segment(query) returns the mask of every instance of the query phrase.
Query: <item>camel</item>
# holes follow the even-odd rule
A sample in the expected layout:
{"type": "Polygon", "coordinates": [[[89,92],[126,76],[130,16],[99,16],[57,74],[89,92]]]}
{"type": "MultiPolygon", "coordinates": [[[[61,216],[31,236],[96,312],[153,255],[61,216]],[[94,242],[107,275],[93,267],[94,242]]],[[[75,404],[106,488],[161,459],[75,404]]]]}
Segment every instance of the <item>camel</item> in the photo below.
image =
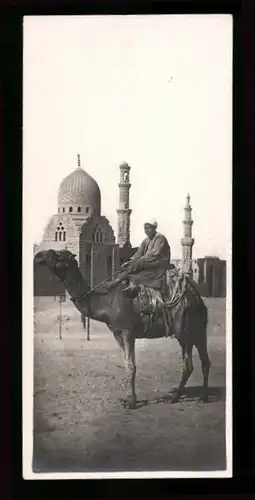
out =
{"type": "MultiPolygon", "coordinates": [[[[52,249],[38,252],[34,258],[36,263],[47,266],[50,271],[57,276],[64,285],[71,299],[83,318],[87,317],[106,324],[114,336],[124,355],[124,361],[126,372],[126,396],[123,401],[124,407],[134,410],[137,406],[135,387],[136,368],[135,355],[135,340],[139,338],[162,338],[166,336],[165,324],[163,313],[149,328],[145,329],[141,314],[136,299],[126,296],[123,290],[126,285],[121,283],[111,290],[105,291],[90,290],[80,271],[74,254],[67,250],[56,251],[52,249]]],[[[176,312],[173,312],[173,326],[179,335],[175,335],[180,345],[182,352],[182,374],[179,386],[173,392],[169,402],[174,403],[179,401],[185,386],[193,370],[192,353],[193,345],[197,348],[201,362],[203,378],[203,391],[201,399],[204,403],[208,401],[208,378],[211,365],[207,350],[207,308],[198,292],[194,293],[192,282],[188,280],[190,285],[185,291],[183,295],[175,306],[176,312]]]]}

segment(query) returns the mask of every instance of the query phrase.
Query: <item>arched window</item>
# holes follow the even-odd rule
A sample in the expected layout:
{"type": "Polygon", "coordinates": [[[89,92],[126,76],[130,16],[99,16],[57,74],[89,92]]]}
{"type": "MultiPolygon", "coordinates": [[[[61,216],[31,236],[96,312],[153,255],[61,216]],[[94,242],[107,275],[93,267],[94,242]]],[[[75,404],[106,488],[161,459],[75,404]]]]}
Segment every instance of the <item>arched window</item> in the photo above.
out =
{"type": "Polygon", "coordinates": [[[59,223],[56,230],[55,235],[55,241],[66,241],[66,233],[65,228],[64,228],[62,223],[60,221],[59,223]]]}
{"type": "Polygon", "coordinates": [[[86,213],[89,213],[89,207],[86,207],[86,213]]]}
{"type": "Polygon", "coordinates": [[[73,210],[73,208],[71,207],[69,207],[69,212],[72,212],[73,210]]]}
{"type": "Polygon", "coordinates": [[[80,214],[81,211],[81,207],[78,207],[77,210],[80,214]]]}
{"type": "Polygon", "coordinates": [[[65,211],[65,207],[64,206],[62,210],[64,214],[65,211]]]}
{"type": "Polygon", "coordinates": [[[95,242],[102,243],[103,241],[103,234],[100,228],[101,227],[96,227],[93,233],[93,241],[95,242]]]}

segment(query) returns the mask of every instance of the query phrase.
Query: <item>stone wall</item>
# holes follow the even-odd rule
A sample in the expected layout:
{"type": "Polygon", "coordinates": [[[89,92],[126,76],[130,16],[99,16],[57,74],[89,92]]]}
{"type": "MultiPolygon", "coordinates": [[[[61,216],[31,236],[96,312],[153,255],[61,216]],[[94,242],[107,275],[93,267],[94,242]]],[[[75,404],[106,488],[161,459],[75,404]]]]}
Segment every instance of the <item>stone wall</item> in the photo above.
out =
{"type": "Polygon", "coordinates": [[[79,263],[79,231],[73,221],[71,216],[67,215],[63,215],[61,216],[57,215],[53,215],[50,220],[44,232],[43,240],[39,246],[40,250],[54,249],[55,250],[67,249],[76,255],[77,259],[79,263]],[[65,241],[56,240],[56,232],[60,222],[66,234],[65,237],[65,241]]]}

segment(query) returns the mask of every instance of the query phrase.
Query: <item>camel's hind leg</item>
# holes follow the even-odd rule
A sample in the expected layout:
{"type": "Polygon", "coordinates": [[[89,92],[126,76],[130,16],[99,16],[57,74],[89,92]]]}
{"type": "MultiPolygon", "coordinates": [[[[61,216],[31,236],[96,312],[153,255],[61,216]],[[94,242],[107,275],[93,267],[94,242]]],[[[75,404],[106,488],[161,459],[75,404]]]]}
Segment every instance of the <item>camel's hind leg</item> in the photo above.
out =
{"type": "Polygon", "coordinates": [[[209,358],[205,339],[204,339],[200,342],[196,343],[196,345],[199,355],[201,362],[203,377],[203,394],[202,398],[201,398],[203,402],[208,402],[208,384],[209,374],[211,363],[209,358]]]}
{"type": "Polygon", "coordinates": [[[175,403],[178,402],[183,392],[185,386],[189,378],[192,373],[194,368],[193,365],[192,354],[193,344],[186,344],[182,346],[182,357],[183,363],[182,368],[183,366],[182,377],[179,386],[174,392],[174,393],[171,399],[171,403],[175,403]]]}

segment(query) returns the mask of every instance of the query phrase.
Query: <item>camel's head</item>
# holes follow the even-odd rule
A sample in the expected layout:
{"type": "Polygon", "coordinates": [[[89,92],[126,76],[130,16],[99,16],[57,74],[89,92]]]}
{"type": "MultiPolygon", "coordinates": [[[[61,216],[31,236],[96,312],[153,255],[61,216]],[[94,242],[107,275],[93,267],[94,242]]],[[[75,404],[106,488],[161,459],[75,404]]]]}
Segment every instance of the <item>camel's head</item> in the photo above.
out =
{"type": "Polygon", "coordinates": [[[66,276],[69,269],[77,267],[76,255],[67,250],[63,250],[57,251],[51,249],[49,250],[41,251],[36,254],[33,261],[37,264],[47,266],[51,272],[58,276],[59,280],[65,280],[66,276]]]}

